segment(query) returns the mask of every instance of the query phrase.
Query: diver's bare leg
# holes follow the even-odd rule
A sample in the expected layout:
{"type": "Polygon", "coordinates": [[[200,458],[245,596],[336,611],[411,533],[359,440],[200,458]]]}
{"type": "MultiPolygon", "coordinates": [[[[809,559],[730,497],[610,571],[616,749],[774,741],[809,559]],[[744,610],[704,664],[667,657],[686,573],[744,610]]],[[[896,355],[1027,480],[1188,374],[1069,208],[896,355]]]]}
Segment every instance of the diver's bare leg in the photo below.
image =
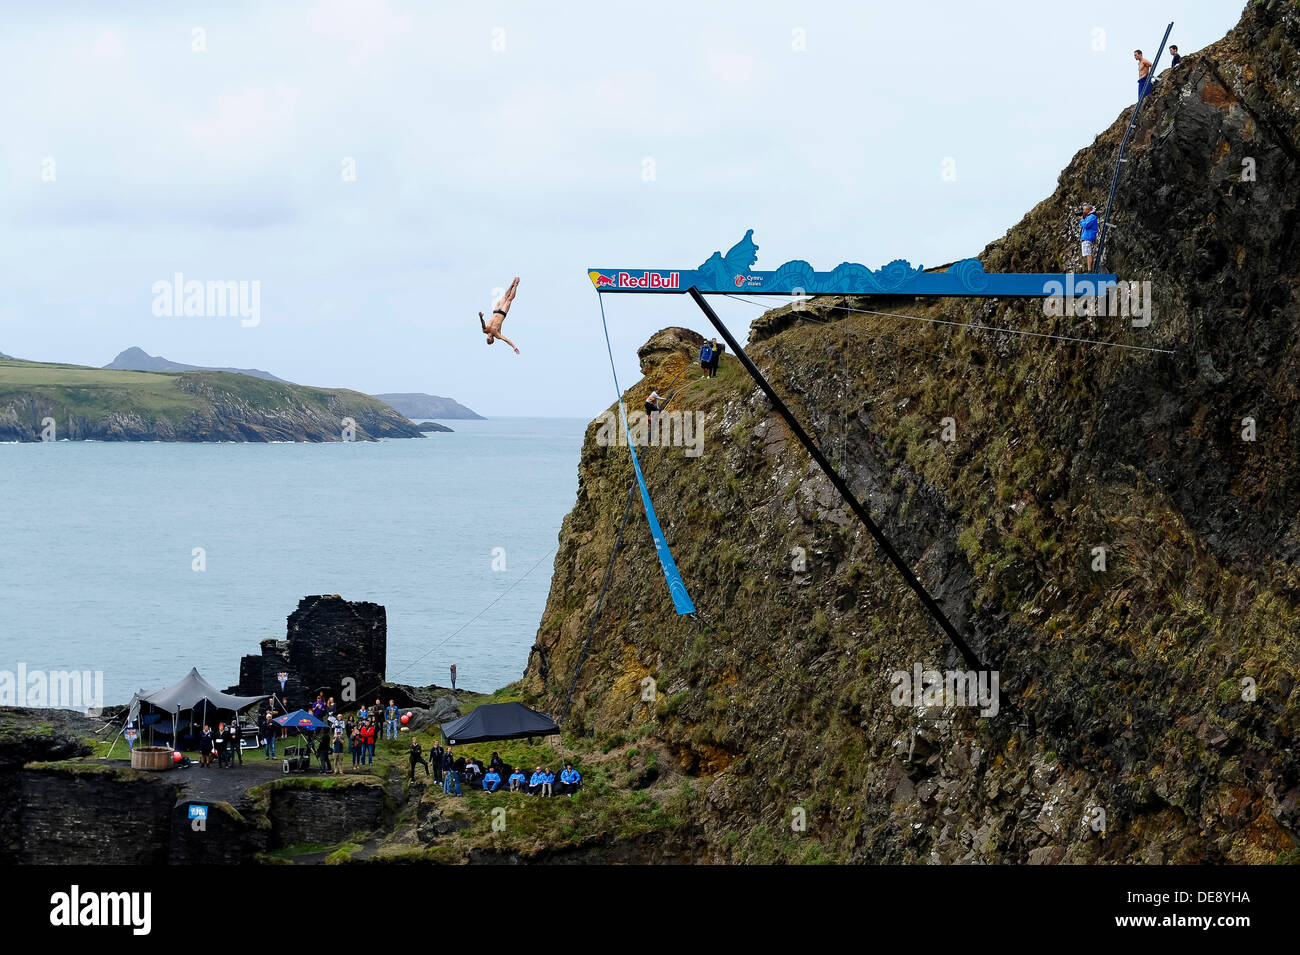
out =
{"type": "Polygon", "coordinates": [[[509,287],[506,291],[499,305],[502,311],[508,312],[514,300],[519,282],[519,277],[515,277],[509,287]]]}

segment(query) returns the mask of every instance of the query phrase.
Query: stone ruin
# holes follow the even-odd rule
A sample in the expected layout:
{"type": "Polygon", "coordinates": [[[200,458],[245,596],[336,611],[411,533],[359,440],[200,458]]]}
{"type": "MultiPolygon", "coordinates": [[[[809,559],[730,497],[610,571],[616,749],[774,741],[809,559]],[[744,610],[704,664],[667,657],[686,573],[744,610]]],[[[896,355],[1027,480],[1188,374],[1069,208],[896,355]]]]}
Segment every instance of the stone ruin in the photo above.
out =
{"type": "Polygon", "coordinates": [[[385,681],[387,632],[385,607],[376,603],[347,601],[335,594],[302,597],[296,610],[288,616],[286,640],[272,638],[261,641],[261,654],[241,657],[238,685],[227,691],[243,695],[275,694],[288,701],[290,709],[305,708],[321,689],[327,699],[332,695],[345,707],[360,700],[373,701],[375,689],[385,681]],[[283,695],[277,675],[280,671],[288,674],[283,695]]]}

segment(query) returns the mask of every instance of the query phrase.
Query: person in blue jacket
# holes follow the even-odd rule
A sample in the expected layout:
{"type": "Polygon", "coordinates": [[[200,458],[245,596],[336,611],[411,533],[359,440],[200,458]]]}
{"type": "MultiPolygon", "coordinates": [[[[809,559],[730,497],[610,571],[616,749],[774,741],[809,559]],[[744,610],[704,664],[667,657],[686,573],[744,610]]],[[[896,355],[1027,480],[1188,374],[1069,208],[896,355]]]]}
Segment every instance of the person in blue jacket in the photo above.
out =
{"type": "Polygon", "coordinates": [[[700,379],[706,378],[710,376],[710,365],[714,356],[714,348],[712,344],[706,342],[701,348],[699,355],[699,361],[701,369],[706,373],[700,379]]]}
{"type": "Polygon", "coordinates": [[[519,792],[524,791],[527,785],[527,781],[520,767],[516,767],[513,773],[509,776],[508,783],[511,792],[519,792]]]}
{"type": "Polygon", "coordinates": [[[1081,251],[1087,263],[1087,269],[1090,273],[1093,269],[1094,243],[1097,239],[1099,223],[1093,206],[1086,202],[1081,206],[1085,216],[1080,220],[1081,226],[1081,251]]]}
{"type": "Polygon", "coordinates": [[[455,795],[460,796],[459,774],[455,766],[455,758],[452,748],[448,747],[445,751],[443,761],[444,779],[443,783],[444,793],[449,795],[454,789],[455,795]]]}
{"type": "Polygon", "coordinates": [[[545,775],[540,766],[536,767],[529,780],[528,793],[535,796],[541,794],[542,786],[545,780],[545,775]]]}
{"type": "Polygon", "coordinates": [[[573,768],[572,763],[566,763],[565,768],[560,775],[560,780],[559,793],[562,795],[566,794],[572,795],[576,793],[580,787],[581,783],[581,777],[579,772],[573,768]]]}
{"type": "Polygon", "coordinates": [[[484,776],[482,785],[484,790],[488,792],[496,792],[500,785],[501,781],[500,776],[495,769],[489,768],[489,771],[484,776]]]}

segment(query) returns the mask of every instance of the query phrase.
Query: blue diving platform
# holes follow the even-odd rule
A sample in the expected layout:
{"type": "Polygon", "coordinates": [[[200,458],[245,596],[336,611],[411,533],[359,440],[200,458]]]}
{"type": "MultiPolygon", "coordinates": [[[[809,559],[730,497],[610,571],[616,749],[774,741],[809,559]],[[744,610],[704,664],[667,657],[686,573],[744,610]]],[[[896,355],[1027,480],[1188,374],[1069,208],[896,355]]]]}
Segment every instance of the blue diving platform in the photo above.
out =
{"type": "Polygon", "coordinates": [[[900,258],[876,270],[848,261],[827,272],[817,272],[804,260],[791,260],[773,271],[753,271],[758,249],[751,230],[725,254],[717,252],[695,269],[638,268],[592,268],[587,272],[598,293],[684,293],[693,288],[704,294],[732,294],[792,296],[809,295],[991,297],[1105,296],[1118,282],[1114,274],[1068,273],[986,273],[978,259],[965,259],[948,266],[945,272],[927,271],[900,258]]]}

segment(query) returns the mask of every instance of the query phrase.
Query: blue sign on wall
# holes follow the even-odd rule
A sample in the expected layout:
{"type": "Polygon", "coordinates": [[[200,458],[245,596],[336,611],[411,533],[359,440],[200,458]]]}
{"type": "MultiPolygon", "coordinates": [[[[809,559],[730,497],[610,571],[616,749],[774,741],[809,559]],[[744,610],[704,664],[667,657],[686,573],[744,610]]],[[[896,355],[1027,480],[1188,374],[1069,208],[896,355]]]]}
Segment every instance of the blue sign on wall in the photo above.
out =
{"type": "Polygon", "coordinates": [[[1103,295],[1118,281],[1115,275],[1060,273],[986,273],[978,259],[966,259],[950,265],[945,272],[927,272],[899,258],[875,271],[860,264],[845,262],[829,272],[817,272],[804,260],[791,260],[774,271],[752,271],[758,249],[751,230],[725,254],[716,252],[696,269],[630,268],[594,268],[587,273],[599,293],[682,293],[693,286],[702,293],[794,296],[823,294],[980,297],[1047,297],[1073,288],[1073,295],[1103,295]]]}
{"type": "Polygon", "coordinates": [[[202,819],[206,820],[208,816],[208,807],[204,805],[199,805],[191,804],[188,808],[188,819],[202,819]]]}

